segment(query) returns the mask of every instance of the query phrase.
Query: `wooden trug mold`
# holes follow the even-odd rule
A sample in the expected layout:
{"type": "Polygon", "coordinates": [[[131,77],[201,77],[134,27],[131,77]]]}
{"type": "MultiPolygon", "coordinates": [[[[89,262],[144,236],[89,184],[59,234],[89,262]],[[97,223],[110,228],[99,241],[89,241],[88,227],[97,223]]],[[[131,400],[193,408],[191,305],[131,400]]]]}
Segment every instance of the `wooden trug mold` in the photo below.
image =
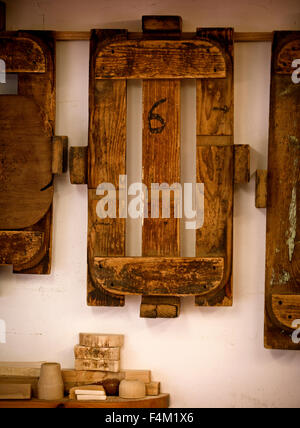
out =
{"type": "Polygon", "coordinates": [[[18,74],[18,95],[0,95],[0,258],[0,265],[13,265],[14,273],[45,274],[50,273],[51,263],[51,248],[53,193],[54,189],[53,182],[54,174],[59,174],[66,171],[67,155],[67,137],[54,137],[55,123],[55,38],[52,32],[28,31],[9,32],[1,31],[0,36],[0,59],[5,60],[7,77],[12,73],[18,74]]]}
{"type": "Polygon", "coordinates": [[[232,305],[232,244],[234,183],[243,183],[249,181],[249,146],[235,146],[233,140],[233,29],[198,29],[196,33],[181,33],[181,17],[143,17],[143,33],[130,33],[126,30],[93,30],[91,36],[90,79],[90,123],[88,148],[71,147],[70,160],[71,183],[88,184],[89,215],[88,234],[88,304],[92,306],[124,306],[126,295],[142,295],[141,317],[177,317],[180,312],[180,296],[194,296],[198,306],[232,305]],[[181,183],[180,160],[181,145],[180,136],[180,91],[182,79],[197,79],[197,182],[205,184],[205,225],[196,233],[196,258],[182,258],[180,251],[180,220],[175,218],[171,210],[171,218],[145,218],[143,224],[142,257],[126,257],[125,250],[126,219],[119,216],[115,219],[99,219],[96,213],[96,206],[101,197],[96,194],[97,186],[103,183],[112,183],[119,193],[119,176],[126,174],[126,145],[127,79],[143,79],[143,183],[150,189],[151,183],[181,183]]]}
{"type": "Polygon", "coordinates": [[[271,96],[268,171],[258,171],[256,206],[261,208],[266,207],[267,211],[265,302],[265,348],[300,350],[300,339],[296,337],[300,327],[300,225],[299,220],[300,202],[300,83],[293,82],[292,75],[296,70],[292,65],[293,61],[300,58],[300,32],[275,32],[272,51],[271,96]]]}

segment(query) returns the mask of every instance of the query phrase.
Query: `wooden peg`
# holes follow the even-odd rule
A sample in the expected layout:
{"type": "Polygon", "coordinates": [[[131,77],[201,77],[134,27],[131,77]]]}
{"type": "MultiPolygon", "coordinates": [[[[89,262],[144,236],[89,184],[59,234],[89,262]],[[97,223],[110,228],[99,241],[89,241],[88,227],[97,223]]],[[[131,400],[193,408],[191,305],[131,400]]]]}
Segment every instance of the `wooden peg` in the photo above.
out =
{"type": "Polygon", "coordinates": [[[248,183],[250,180],[250,146],[248,145],[235,145],[234,148],[234,180],[235,184],[241,184],[248,183]]]}
{"type": "Polygon", "coordinates": [[[1,1],[0,4],[0,31],[6,31],[6,5],[5,3],[1,1]]]}
{"type": "Polygon", "coordinates": [[[71,147],[69,156],[70,158],[70,178],[71,184],[87,184],[87,171],[88,151],[88,147],[71,147]]]}
{"type": "Polygon", "coordinates": [[[55,174],[61,174],[66,172],[67,171],[68,155],[68,137],[62,136],[55,136],[54,138],[53,136],[52,155],[52,173],[55,174]]]}
{"type": "Polygon", "coordinates": [[[140,311],[140,318],[175,318],[179,316],[180,312],[180,297],[163,297],[147,296],[143,296],[140,311]]]}
{"type": "Polygon", "coordinates": [[[143,32],[146,33],[182,33],[182,18],[179,16],[143,16],[142,20],[143,32]]]}
{"type": "Polygon", "coordinates": [[[256,197],[255,204],[256,208],[266,208],[267,206],[267,182],[268,172],[265,170],[257,170],[256,173],[256,197]]]}

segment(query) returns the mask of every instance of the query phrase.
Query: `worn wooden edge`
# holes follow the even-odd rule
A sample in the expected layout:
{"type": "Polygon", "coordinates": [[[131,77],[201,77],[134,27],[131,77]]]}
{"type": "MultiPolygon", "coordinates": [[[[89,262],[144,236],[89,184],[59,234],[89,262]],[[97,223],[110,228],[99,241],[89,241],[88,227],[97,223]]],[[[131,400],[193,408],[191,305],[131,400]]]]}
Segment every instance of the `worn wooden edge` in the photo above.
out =
{"type": "Polygon", "coordinates": [[[297,320],[300,320],[300,294],[271,294],[271,312],[272,310],[271,318],[275,317],[278,326],[288,330],[293,330],[298,328],[298,326],[292,324],[297,320]]]}
{"type": "Polygon", "coordinates": [[[100,287],[113,294],[155,296],[168,296],[173,295],[177,297],[191,296],[207,294],[218,288],[222,284],[224,273],[224,258],[218,257],[207,258],[155,257],[94,257],[95,273],[95,280],[100,287]],[[180,282],[177,278],[181,278],[180,282]]]}
{"type": "Polygon", "coordinates": [[[80,402],[76,400],[70,400],[66,399],[54,401],[33,400],[19,401],[20,400],[9,401],[5,400],[0,402],[0,408],[158,408],[168,408],[170,404],[170,394],[161,394],[157,396],[150,396],[140,399],[122,399],[118,397],[107,397],[107,400],[99,402],[95,401],[80,402]]]}
{"type": "Polygon", "coordinates": [[[17,264],[19,266],[25,265],[31,261],[41,251],[44,242],[45,234],[41,232],[17,231],[0,231],[0,265],[13,265],[17,264]]]}
{"type": "Polygon", "coordinates": [[[235,184],[244,184],[249,182],[250,180],[250,146],[248,145],[235,145],[233,146],[234,150],[234,180],[235,184]]]}
{"type": "Polygon", "coordinates": [[[71,184],[88,184],[88,147],[70,147],[69,156],[69,166],[70,180],[71,184]]]}
{"type": "Polygon", "coordinates": [[[140,309],[140,318],[175,318],[179,317],[180,313],[181,302],[179,297],[169,296],[171,297],[144,296],[142,298],[140,309]]]}
{"type": "MultiPolygon", "coordinates": [[[[234,43],[257,42],[273,42],[273,32],[234,32],[234,43]]],[[[91,31],[55,31],[55,38],[57,42],[64,41],[90,41],[91,37],[91,31]]],[[[182,33],[183,36],[195,36],[195,33],[182,33]]]]}
{"type": "Polygon", "coordinates": [[[55,174],[59,175],[64,173],[67,171],[68,161],[68,137],[64,136],[55,136],[52,140],[52,173],[55,174]]]}
{"type": "Polygon", "coordinates": [[[182,38],[174,40],[154,39],[135,39],[132,37],[119,40],[109,39],[104,43],[99,43],[99,48],[95,57],[95,79],[174,79],[207,78],[225,78],[227,70],[225,57],[222,49],[217,42],[201,38],[196,38],[188,40],[182,38]],[[165,54],[160,56],[157,52],[164,50],[165,54]],[[172,66],[168,65],[171,61],[172,66]],[[146,55],[147,61],[144,60],[146,55]]]}
{"type": "Polygon", "coordinates": [[[233,307],[233,295],[232,290],[233,292],[232,281],[232,274],[230,279],[226,285],[212,293],[207,296],[195,296],[195,306],[202,307],[233,307]]]}
{"type": "Polygon", "coordinates": [[[266,308],[265,314],[264,331],[264,345],[265,349],[272,350],[300,351],[300,343],[294,343],[292,339],[292,335],[294,332],[290,330],[288,331],[285,329],[281,328],[276,325],[274,325],[274,321],[270,318],[266,308]]]}
{"type": "Polygon", "coordinates": [[[165,16],[147,15],[142,17],[142,28],[144,33],[182,33],[182,18],[179,16],[165,16]]]}
{"type": "Polygon", "coordinates": [[[274,33],[273,52],[272,71],[277,74],[284,75],[291,75],[293,71],[292,63],[296,59],[300,59],[300,31],[275,31],[274,33]]]}
{"type": "Polygon", "coordinates": [[[266,170],[257,170],[256,173],[256,179],[255,200],[255,204],[256,208],[266,208],[267,206],[267,199],[268,171],[266,170]]]}

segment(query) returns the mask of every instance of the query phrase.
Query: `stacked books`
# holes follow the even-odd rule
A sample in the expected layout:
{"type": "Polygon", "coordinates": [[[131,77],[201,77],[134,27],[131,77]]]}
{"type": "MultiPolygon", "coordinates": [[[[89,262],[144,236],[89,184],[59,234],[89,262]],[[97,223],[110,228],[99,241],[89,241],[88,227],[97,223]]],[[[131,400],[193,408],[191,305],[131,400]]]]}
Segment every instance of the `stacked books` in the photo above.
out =
{"type": "Polygon", "coordinates": [[[69,398],[70,400],[89,401],[103,401],[107,399],[106,394],[104,389],[103,386],[93,385],[86,385],[88,386],[75,387],[70,389],[69,398]]]}
{"type": "Polygon", "coordinates": [[[79,345],[76,345],[74,350],[75,356],[75,369],[79,371],[83,370],[92,371],[100,371],[118,373],[120,372],[120,350],[124,343],[124,335],[118,335],[96,334],[86,333],[80,333],[79,338],[79,345]]]}

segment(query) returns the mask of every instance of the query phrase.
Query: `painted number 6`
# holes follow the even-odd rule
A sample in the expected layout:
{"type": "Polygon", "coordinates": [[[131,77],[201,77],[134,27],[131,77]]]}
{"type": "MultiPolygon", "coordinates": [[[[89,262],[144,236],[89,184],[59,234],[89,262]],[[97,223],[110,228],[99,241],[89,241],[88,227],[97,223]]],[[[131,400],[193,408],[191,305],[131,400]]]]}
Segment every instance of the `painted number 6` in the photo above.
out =
{"type": "Polygon", "coordinates": [[[166,102],[167,101],[166,97],[165,99],[162,99],[156,102],[151,109],[148,115],[148,119],[149,129],[151,133],[156,134],[161,134],[164,129],[166,125],[166,121],[158,114],[155,114],[154,111],[158,106],[166,102]],[[152,125],[152,121],[155,120],[160,121],[161,125],[160,127],[153,128],[152,125]]]}

